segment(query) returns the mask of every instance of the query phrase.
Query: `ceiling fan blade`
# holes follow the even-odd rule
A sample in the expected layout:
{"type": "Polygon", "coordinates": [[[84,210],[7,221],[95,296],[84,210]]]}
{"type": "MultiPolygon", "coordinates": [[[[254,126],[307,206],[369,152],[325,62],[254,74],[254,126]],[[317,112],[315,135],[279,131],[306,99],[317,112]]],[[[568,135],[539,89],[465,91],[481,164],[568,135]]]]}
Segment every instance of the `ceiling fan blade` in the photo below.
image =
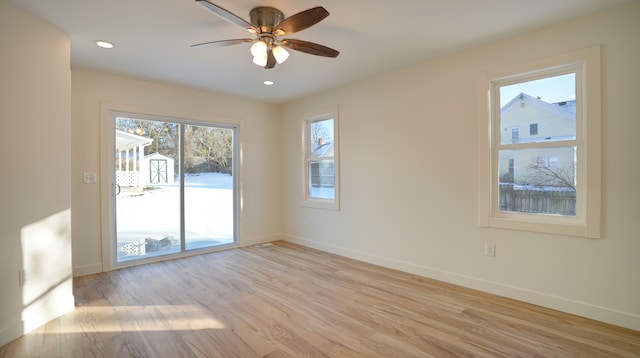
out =
{"type": "Polygon", "coordinates": [[[267,51],[267,63],[264,67],[265,69],[269,69],[274,68],[277,62],[274,55],[273,56],[273,52],[271,48],[270,47],[267,51]]]}
{"type": "Polygon", "coordinates": [[[199,4],[216,15],[233,24],[239,25],[240,26],[255,34],[259,34],[260,30],[250,23],[229,11],[206,0],[194,0],[199,4]]]}
{"type": "Polygon", "coordinates": [[[294,33],[305,29],[316,24],[328,16],[329,16],[329,12],[324,8],[319,6],[300,12],[285,19],[277,25],[276,24],[274,34],[278,36],[282,36],[294,33]]]}
{"type": "Polygon", "coordinates": [[[254,39],[245,38],[243,39],[234,39],[226,40],[214,41],[196,44],[191,45],[191,47],[219,47],[233,45],[257,41],[254,39]]]}
{"type": "Polygon", "coordinates": [[[335,58],[341,53],[338,51],[322,45],[306,41],[294,39],[284,39],[280,41],[280,45],[287,47],[294,50],[314,55],[335,58]]]}

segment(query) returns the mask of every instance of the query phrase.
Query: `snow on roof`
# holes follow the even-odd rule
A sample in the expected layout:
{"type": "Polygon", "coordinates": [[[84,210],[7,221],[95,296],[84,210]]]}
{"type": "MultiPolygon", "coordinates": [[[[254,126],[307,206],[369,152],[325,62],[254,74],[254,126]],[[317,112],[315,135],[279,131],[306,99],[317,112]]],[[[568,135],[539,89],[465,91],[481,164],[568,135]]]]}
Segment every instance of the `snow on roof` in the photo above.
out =
{"type": "Polygon", "coordinates": [[[120,130],[115,129],[116,138],[116,142],[115,144],[116,150],[121,151],[128,150],[141,145],[146,146],[150,145],[153,141],[153,139],[143,137],[120,130]]]}
{"type": "Polygon", "coordinates": [[[576,100],[569,100],[567,101],[556,102],[552,104],[555,105],[566,110],[567,111],[574,114],[576,113],[576,100]]]}
{"type": "Polygon", "coordinates": [[[312,143],[311,148],[311,155],[315,157],[327,157],[334,156],[334,147],[333,142],[327,142],[329,143],[324,143],[320,145],[316,143],[312,143]]]}
{"type": "Polygon", "coordinates": [[[144,156],[145,159],[158,159],[156,158],[163,159],[171,160],[173,161],[174,159],[165,155],[161,154],[157,152],[153,152],[155,153],[151,153],[144,156]]]}
{"type": "Polygon", "coordinates": [[[501,113],[504,113],[512,109],[518,103],[522,102],[526,102],[546,109],[559,115],[570,119],[575,120],[575,100],[571,101],[566,101],[554,103],[549,103],[542,100],[538,98],[528,95],[524,93],[520,93],[520,94],[516,96],[510,101],[501,108],[501,113]],[[573,109],[571,106],[571,102],[573,102],[573,109]]]}

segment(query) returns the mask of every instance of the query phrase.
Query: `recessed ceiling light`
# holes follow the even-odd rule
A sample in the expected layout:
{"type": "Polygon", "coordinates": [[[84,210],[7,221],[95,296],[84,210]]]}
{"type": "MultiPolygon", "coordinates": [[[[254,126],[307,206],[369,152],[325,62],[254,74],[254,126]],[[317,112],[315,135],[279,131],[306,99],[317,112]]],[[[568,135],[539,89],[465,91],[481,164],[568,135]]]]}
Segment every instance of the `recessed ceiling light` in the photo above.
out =
{"type": "Polygon", "coordinates": [[[266,85],[269,86],[274,85],[274,82],[269,80],[267,80],[263,82],[265,86],[266,85]]]}
{"type": "Polygon", "coordinates": [[[96,45],[102,48],[104,48],[109,49],[114,47],[114,45],[112,43],[104,41],[96,41],[96,45]]]}

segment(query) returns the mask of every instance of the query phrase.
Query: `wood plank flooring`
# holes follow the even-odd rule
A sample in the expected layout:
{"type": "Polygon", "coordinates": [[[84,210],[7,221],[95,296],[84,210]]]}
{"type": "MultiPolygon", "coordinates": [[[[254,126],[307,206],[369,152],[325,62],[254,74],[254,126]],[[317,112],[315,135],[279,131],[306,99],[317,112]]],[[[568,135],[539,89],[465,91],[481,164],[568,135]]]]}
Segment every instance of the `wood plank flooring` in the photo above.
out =
{"type": "Polygon", "coordinates": [[[352,357],[640,357],[640,332],[621,328],[500,297],[360,262],[285,242],[278,242],[271,246],[236,249],[76,278],[74,284],[77,307],[74,311],[0,348],[0,357],[352,357]]]}

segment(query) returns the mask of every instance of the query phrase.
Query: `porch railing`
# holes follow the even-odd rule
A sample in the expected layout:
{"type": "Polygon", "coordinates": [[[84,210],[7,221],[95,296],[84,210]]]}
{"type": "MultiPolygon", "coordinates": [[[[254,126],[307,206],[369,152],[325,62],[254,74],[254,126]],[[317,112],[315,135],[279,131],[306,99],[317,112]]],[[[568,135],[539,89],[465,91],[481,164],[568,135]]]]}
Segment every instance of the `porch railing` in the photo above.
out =
{"type": "Polygon", "coordinates": [[[137,186],[140,184],[139,181],[139,171],[116,171],[116,184],[117,184],[124,187],[129,186],[137,186]]]}

